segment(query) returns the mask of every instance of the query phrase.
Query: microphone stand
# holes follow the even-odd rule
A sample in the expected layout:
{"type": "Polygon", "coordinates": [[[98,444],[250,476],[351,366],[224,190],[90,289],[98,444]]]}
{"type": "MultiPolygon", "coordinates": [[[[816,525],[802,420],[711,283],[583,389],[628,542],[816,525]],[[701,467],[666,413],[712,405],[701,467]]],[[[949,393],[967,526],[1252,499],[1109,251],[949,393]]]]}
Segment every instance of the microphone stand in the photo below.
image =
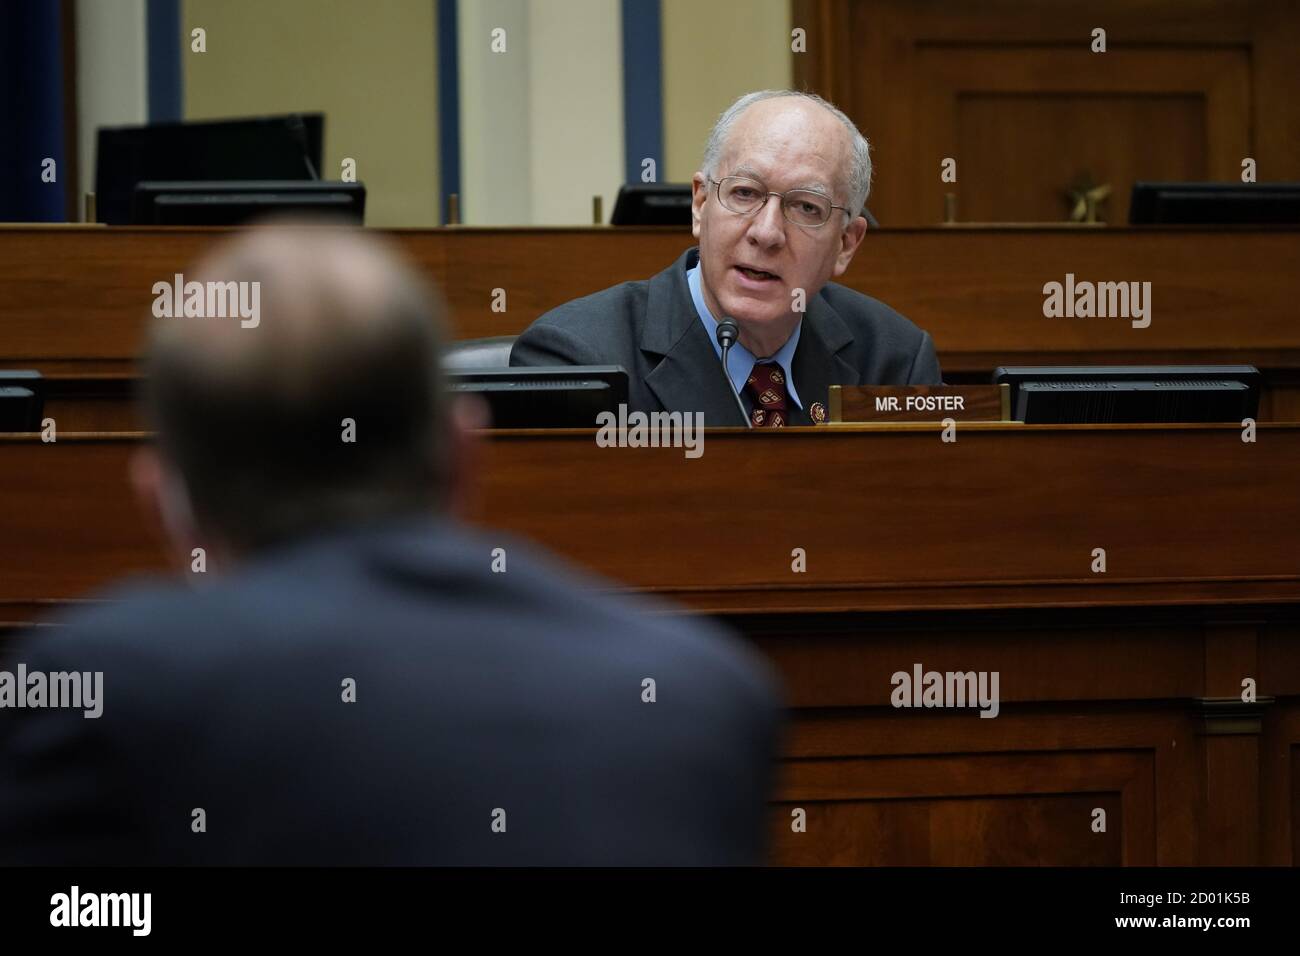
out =
{"type": "Polygon", "coordinates": [[[717,325],[716,337],[721,349],[721,357],[722,371],[729,391],[735,399],[747,427],[753,429],[753,423],[748,412],[745,408],[744,404],[731,382],[727,361],[729,350],[738,338],[739,328],[734,319],[725,316],[717,325]]]}

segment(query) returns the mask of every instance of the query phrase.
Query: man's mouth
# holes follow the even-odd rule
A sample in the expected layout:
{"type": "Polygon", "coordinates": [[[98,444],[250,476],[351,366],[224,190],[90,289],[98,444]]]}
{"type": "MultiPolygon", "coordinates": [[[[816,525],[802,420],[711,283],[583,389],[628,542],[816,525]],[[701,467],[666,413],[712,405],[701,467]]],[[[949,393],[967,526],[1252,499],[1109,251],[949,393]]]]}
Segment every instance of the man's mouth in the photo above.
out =
{"type": "Polygon", "coordinates": [[[746,266],[739,265],[734,267],[745,277],[753,281],[779,281],[781,276],[767,271],[746,266]]]}

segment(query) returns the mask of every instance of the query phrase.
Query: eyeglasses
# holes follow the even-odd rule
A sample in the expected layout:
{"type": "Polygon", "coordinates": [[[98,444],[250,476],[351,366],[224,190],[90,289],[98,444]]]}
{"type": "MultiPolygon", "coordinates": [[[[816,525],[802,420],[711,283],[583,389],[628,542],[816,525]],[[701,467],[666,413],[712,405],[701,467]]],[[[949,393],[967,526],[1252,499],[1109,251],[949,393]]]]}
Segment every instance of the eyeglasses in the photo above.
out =
{"type": "Polygon", "coordinates": [[[771,196],[777,196],[781,201],[781,209],[786,220],[796,225],[815,228],[824,225],[829,219],[834,208],[848,212],[847,207],[834,204],[823,194],[807,190],[793,190],[782,193],[769,191],[763,184],[745,177],[731,176],[719,180],[710,180],[717,188],[718,200],[725,209],[743,216],[753,215],[763,208],[771,196]]]}

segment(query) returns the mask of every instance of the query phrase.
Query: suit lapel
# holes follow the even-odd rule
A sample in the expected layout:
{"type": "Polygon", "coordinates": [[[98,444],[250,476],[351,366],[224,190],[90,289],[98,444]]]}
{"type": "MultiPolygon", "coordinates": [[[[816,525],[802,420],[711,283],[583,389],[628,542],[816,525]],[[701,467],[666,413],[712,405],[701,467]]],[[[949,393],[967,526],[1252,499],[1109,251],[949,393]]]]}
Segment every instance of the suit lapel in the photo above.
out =
{"type": "Polygon", "coordinates": [[[648,291],[646,313],[640,344],[642,351],[663,357],[644,379],[664,410],[702,413],[707,426],[743,426],[745,421],[729,388],[714,347],[696,311],[686,279],[686,271],[699,259],[695,248],[684,253],[672,266],[651,279],[648,291]]]}
{"type": "MultiPolygon", "coordinates": [[[[707,426],[746,424],[727,382],[714,347],[696,311],[685,274],[698,260],[697,248],[688,249],[674,264],[651,279],[640,343],[642,351],[662,358],[644,380],[665,411],[703,411],[707,426]]],[[[829,385],[836,384],[860,385],[859,370],[839,355],[854,341],[850,329],[824,298],[814,295],[806,313],[791,370],[803,407],[795,421],[800,424],[810,423],[808,408],[819,401],[829,410],[829,385]]]]}
{"type": "Polygon", "coordinates": [[[857,368],[841,357],[840,353],[854,342],[852,333],[839,315],[819,294],[814,297],[806,313],[792,364],[792,374],[803,408],[798,423],[805,424],[809,422],[809,407],[817,401],[829,410],[829,386],[834,385],[860,385],[860,376],[857,368]]]}

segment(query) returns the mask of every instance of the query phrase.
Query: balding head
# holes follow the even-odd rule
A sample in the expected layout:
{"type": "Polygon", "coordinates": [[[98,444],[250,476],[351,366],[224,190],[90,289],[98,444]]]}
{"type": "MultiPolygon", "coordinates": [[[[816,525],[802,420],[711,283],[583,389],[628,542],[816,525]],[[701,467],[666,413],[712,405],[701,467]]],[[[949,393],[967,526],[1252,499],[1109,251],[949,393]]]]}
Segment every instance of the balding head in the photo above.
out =
{"type": "Polygon", "coordinates": [[[330,226],[276,225],[252,229],[219,248],[184,277],[187,283],[243,283],[244,302],[258,302],[256,322],[220,316],[158,318],[153,323],[147,360],[146,413],[157,431],[161,455],[184,487],[195,525],[240,553],[278,543],[308,532],[438,506],[446,490],[448,463],[446,416],[439,372],[441,303],[413,271],[383,242],[356,229],[330,226]]]}
{"type": "Polygon", "coordinates": [[[853,122],[840,109],[816,94],[793,90],[761,90],[741,96],[719,117],[707,141],[702,166],[705,176],[717,176],[729,150],[747,153],[746,144],[732,142],[733,136],[757,139],[772,150],[783,136],[790,147],[799,146],[799,152],[821,156],[834,171],[843,201],[855,216],[861,214],[870,188],[872,169],[869,144],[853,122]]]}
{"type": "Polygon", "coordinates": [[[700,248],[701,289],[706,307],[713,317],[729,316],[738,322],[740,343],[758,358],[773,356],[787,342],[802,319],[803,303],[812,301],[828,281],[843,274],[854,257],[868,226],[861,214],[870,182],[870,156],[867,142],[843,113],[817,96],[793,91],[761,91],[741,97],[721,116],[708,141],[702,168],[693,177],[692,227],[700,248]],[[801,221],[800,212],[808,207],[826,217],[817,222],[801,221]],[[785,213],[786,202],[795,212],[793,219],[785,213]]]}

